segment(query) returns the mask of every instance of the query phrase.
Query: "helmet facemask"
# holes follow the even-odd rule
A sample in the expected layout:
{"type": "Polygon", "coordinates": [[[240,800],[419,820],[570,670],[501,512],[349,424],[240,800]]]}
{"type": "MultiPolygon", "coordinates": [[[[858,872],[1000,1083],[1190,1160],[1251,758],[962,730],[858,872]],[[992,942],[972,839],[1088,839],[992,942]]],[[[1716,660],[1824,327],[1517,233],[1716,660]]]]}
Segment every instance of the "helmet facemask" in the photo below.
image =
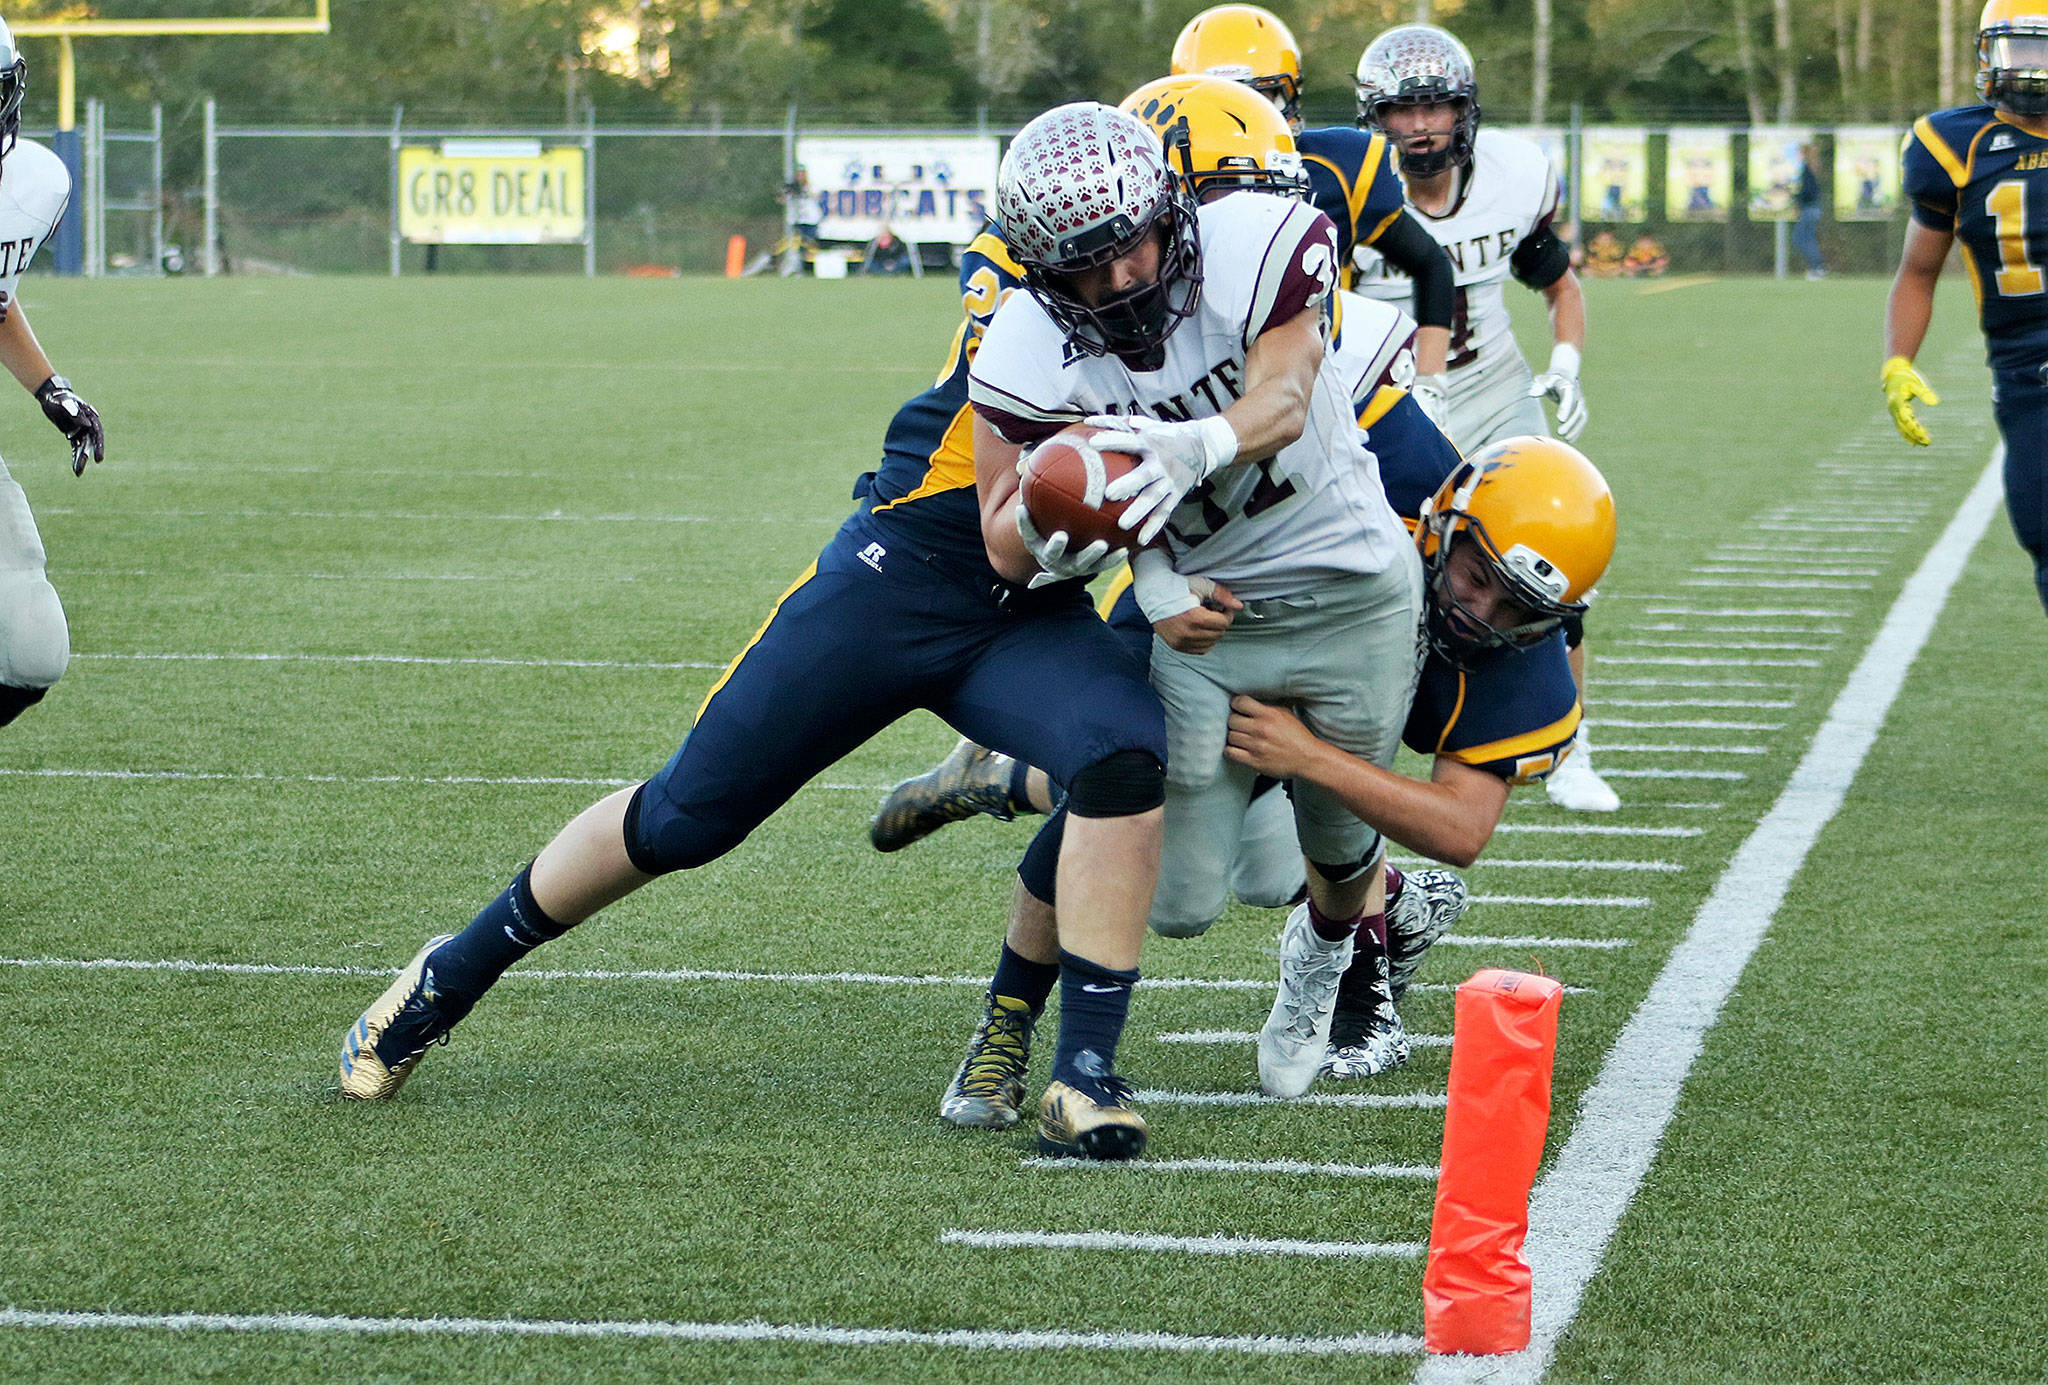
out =
{"type": "Polygon", "coordinates": [[[1164,365],[1166,340],[1175,328],[1198,308],[1203,275],[1194,199],[1182,179],[1175,175],[1165,196],[1145,223],[1134,226],[1123,216],[1061,245],[1061,258],[1054,264],[1025,263],[1023,283],[1075,346],[1089,355],[1114,355],[1136,371],[1156,371],[1164,365]],[[1156,279],[1088,303],[1074,287],[1072,276],[1108,265],[1139,248],[1149,235],[1162,238],[1156,279]]]}
{"type": "Polygon", "coordinates": [[[1979,69],[1975,85],[1981,100],[2016,115],[2034,116],[2048,115],[2048,18],[2021,17],[1988,27],[1978,35],[1979,69]]]}
{"type": "Polygon", "coordinates": [[[1435,545],[1427,557],[1424,635],[1431,650],[1459,669],[1468,671],[1494,651],[1530,648],[1551,636],[1568,616],[1584,613],[1586,602],[1566,602],[1551,593],[1564,590],[1569,578],[1525,545],[1514,545],[1503,555],[1478,519],[1460,510],[1429,514],[1423,521],[1435,545]],[[1473,552],[1481,569],[1518,609],[1508,610],[1508,620],[1497,607],[1491,622],[1460,599],[1451,573],[1455,553],[1473,552]]]}
{"type": "Polygon", "coordinates": [[[1396,96],[1360,97],[1359,125],[1385,135],[1396,147],[1402,172],[1420,177],[1429,177],[1453,167],[1468,167],[1473,157],[1480,111],[1475,98],[1447,92],[1439,79],[1424,78],[1403,83],[1403,93],[1396,96]],[[1405,147],[1403,140],[1386,127],[1385,114],[1392,107],[1443,104],[1454,107],[1455,118],[1448,142],[1441,148],[1415,154],[1405,147]]]}
{"type": "Polygon", "coordinates": [[[25,61],[15,55],[11,64],[0,68],[0,160],[15,147],[18,140],[22,106],[25,93],[25,61]]]}

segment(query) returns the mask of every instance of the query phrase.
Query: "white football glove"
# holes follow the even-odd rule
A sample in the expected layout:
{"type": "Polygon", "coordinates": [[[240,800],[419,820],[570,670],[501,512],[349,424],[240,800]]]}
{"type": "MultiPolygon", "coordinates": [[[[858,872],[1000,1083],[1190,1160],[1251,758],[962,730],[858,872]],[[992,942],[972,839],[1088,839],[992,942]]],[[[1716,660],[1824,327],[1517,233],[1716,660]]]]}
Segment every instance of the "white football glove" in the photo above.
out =
{"type": "Polygon", "coordinates": [[[1096,434],[1092,444],[1099,450],[1130,452],[1140,457],[1141,464],[1104,488],[1106,501],[1131,501],[1117,522],[1126,531],[1137,529],[1137,545],[1147,545],[1156,537],[1182,499],[1205,478],[1236,459],[1239,441],[1231,425],[1221,415],[1193,421],[1167,422],[1139,416],[1098,415],[1086,420],[1090,425],[1107,430],[1096,434]]]}
{"type": "Polygon", "coordinates": [[[1557,343],[1553,350],[1548,370],[1534,378],[1528,392],[1531,397],[1548,397],[1556,406],[1557,436],[1567,442],[1575,441],[1586,425],[1588,412],[1578,374],[1581,356],[1577,348],[1565,343],[1557,343]]]}
{"type": "Polygon", "coordinates": [[[1448,406],[1448,383],[1446,373],[1416,375],[1409,387],[1409,393],[1421,410],[1440,431],[1447,431],[1448,406]]]}
{"type": "Polygon", "coordinates": [[[1055,582],[1093,576],[1124,561],[1125,553],[1121,548],[1112,548],[1106,541],[1098,540],[1069,555],[1070,535],[1064,530],[1057,530],[1049,536],[1039,535],[1020,499],[1014,510],[1017,532],[1041,570],[1030,578],[1027,589],[1036,589],[1055,582]]]}

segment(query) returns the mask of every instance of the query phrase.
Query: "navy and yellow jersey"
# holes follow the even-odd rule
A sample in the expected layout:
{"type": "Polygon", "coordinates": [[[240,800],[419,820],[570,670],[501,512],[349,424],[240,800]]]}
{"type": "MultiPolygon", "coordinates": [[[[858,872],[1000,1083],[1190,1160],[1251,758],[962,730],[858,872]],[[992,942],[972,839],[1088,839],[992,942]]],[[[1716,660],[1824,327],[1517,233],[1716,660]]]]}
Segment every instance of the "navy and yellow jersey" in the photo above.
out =
{"type": "Polygon", "coordinates": [[[2048,140],[2026,132],[1988,104],[1939,111],[1916,121],[1902,148],[1902,181],[1916,220],[1932,229],[1953,234],[1962,246],[1993,368],[2038,368],[2048,361],[2048,225],[2048,140]]]}
{"type": "Polygon", "coordinates": [[[933,553],[953,553],[986,563],[973,456],[973,415],[968,400],[968,371],[986,328],[1006,294],[1021,286],[1022,270],[993,226],[986,228],[961,254],[960,283],[964,312],[934,385],[899,408],[885,436],[883,461],[869,483],[864,502],[870,514],[893,533],[933,553]]]}
{"type": "Polygon", "coordinates": [[[1417,753],[1448,758],[1518,784],[1535,782],[1553,771],[1579,727],[1582,713],[1567,657],[1565,638],[1561,630],[1531,648],[1498,650],[1477,661],[1473,672],[1461,671],[1433,652],[1425,659],[1402,739],[1417,753]]]}
{"type": "Polygon", "coordinates": [[[1296,142],[1311,184],[1311,202],[1339,228],[1339,263],[1344,266],[1344,285],[1348,287],[1353,251],[1359,245],[1371,245],[1405,208],[1405,191],[1398,172],[1396,151],[1381,134],[1343,126],[1303,130],[1296,142]]]}

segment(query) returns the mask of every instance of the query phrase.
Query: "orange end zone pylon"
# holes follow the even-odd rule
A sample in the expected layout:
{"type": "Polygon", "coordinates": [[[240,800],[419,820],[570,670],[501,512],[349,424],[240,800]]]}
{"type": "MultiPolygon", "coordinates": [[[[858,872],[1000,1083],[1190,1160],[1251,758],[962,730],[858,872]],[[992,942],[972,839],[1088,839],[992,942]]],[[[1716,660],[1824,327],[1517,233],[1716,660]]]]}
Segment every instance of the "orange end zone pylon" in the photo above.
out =
{"type": "Polygon", "coordinates": [[[1561,984],[1544,976],[1487,968],[1458,987],[1441,1168],[1424,1280],[1425,1344],[1430,1353],[1502,1354],[1526,1349],[1531,1337],[1532,1276],[1521,1252],[1527,1230],[1528,1200],[1547,1136],[1561,984]]]}

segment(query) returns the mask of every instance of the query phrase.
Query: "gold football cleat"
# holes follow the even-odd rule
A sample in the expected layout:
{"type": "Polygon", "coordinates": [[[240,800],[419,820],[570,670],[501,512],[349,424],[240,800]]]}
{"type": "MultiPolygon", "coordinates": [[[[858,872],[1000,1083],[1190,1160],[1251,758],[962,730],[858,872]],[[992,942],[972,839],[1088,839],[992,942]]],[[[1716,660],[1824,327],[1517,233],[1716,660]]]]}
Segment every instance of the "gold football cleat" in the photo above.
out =
{"type": "Polygon", "coordinates": [[[445,1040],[452,1025],[434,1007],[438,997],[427,961],[431,953],[454,935],[444,935],[430,939],[345,1035],[339,1064],[341,1092],[345,1097],[363,1100],[381,1100],[395,1095],[433,1043],[445,1040]]]}
{"type": "Polygon", "coordinates": [[[1041,1154],[1054,1157],[1073,1157],[1107,1161],[1135,1159],[1143,1154],[1149,1134],[1143,1117],[1125,1104],[1132,1096],[1129,1087],[1113,1077],[1106,1082],[1111,1101],[1100,1103],[1084,1092],[1059,1080],[1051,1083],[1043,1095],[1040,1106],[1040,1131],[1038,1145],[1041,1154]]]}

